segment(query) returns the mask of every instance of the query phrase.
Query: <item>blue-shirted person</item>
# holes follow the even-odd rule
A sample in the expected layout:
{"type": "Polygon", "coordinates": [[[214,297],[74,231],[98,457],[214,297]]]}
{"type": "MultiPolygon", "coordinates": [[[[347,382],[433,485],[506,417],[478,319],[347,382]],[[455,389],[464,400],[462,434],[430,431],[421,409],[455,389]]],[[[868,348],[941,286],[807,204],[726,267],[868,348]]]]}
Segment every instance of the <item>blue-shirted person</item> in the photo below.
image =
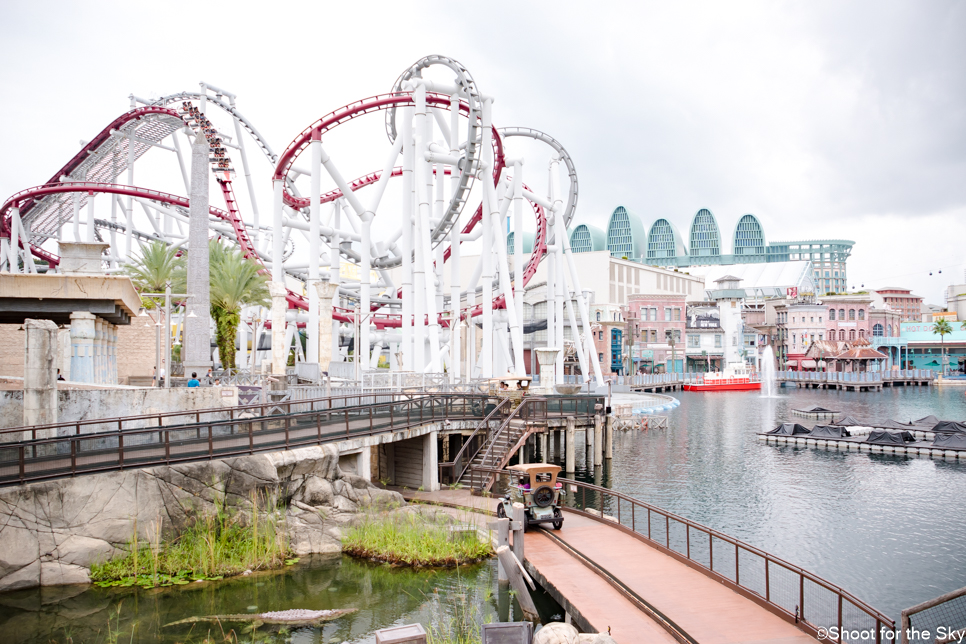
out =
{"type": "Polygon", "coordinates": [[[187,387],[200,387],[200,382],[197,378],[197,373],[192,371],[191,378],[187,383],[187,387]]]}

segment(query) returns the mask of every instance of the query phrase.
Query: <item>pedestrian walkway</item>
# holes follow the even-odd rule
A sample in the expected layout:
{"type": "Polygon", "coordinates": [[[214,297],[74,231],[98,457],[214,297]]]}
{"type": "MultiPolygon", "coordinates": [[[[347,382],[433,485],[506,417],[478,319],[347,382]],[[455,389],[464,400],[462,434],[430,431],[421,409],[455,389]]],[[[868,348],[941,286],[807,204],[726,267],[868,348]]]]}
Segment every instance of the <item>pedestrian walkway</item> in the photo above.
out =
{"type": "MultiPolygon", "coordinates": [[[[770,611],[693,568],[609,524],[565,510],[564,529],[550,533],[615,578],[626,588],[674,624],[693,641],[703,644],[730,644],[760,642],[787,644],[807,644],[816,640],[770,611]]],[[[670,633],[609,581],[541,530],[528,532],[525,539],[525,556],[528,563],[571,604],[584,620],[600,632],[606,632],[609,626],[614,637],[620,643],[677,641],[670,633]]],[[[404,491],[406,499],[491,512],[495,509],[496,499],[472,496],[468,490],[459,489],[434,492],[404,491]]]]}

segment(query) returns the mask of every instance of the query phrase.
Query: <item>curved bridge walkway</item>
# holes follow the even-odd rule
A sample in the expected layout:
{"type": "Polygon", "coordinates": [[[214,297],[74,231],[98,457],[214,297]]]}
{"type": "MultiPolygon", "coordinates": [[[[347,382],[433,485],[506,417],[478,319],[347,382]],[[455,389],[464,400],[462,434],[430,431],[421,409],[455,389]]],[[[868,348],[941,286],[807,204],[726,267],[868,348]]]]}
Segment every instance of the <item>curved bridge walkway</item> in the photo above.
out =
{"type": "MultiPolygon", "coordinates": [[[[800,643],[815,642],[819,627],[875,630],[895,628],[892,621],[840,588],[764,552],[638,501],[632,517],[609,515],[618,506],[606,500],[618,495],[594,486],[564,479],[567,496],[563,530],[533,530],[525,538],[525,568],[563,606],[579,627],[612,634],[619,643],[666,642],[713,644],[756,642],[800,643]],[[604,516],[591,506],[604,502],[604,516]],[[689,526],[679,534],[675,524],[689,526]],[[661,544],[670,532],[669,547],[661,544]],[[704,549],[699,548],[699,533],[703,537],[704,549]],[[739,563],[735,580],[735,555],[739,563]]],[[[405,492],[408,499],[493,514],[497,499],[472,496],[468,490],[445,490],[438,492],[405,492]]],[[[630,509],[622,497],[623,511],[630,509]]],[[[874,634],[869,641],[881,641],[874,634]]]]}

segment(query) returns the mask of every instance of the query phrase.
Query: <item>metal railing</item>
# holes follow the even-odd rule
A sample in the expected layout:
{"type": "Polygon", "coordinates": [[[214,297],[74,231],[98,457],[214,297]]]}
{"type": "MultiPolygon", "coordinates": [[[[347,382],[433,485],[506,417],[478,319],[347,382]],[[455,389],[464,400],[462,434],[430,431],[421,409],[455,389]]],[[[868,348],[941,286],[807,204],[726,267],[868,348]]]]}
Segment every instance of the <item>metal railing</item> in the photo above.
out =
{"type": "MultiPolygon", "coordinates": [[[[883,641],[883,629],[894,632],[895,622],[847,591],[798,566],[725,534],[608,488],[564,478],[557,479],[564,484],[564,503],[572,511],[602,522],[631,535],[698,570],[815,637],[822,628],[830,641],[883,641]]],[[[504,470],[487,469],[493,475],[510,475],[504,470]]]]}
{"type": "MultiPolygon", "coordinates": [[[[283,450],[391,431],[443,420],[478,420],[486,417],[486,405],[490,398],[483,394],[415,394],[377,393],[303,400],[287,400],[236,407],[123,417],[0,430],[0,456],[0,485],[16,484],[88,473],[119,470],[283,450]]],[[[557,397],[554,407],[560,415],[575,415],[582,409],[593,409],[594,397],[557,397]]]]}
{"type": "Polygon", "coordinates": [[[776,371],[776,378],[780,380],[800,382],[856,383],[880,383],[884,380],[890,381],[899,380],[931,380],[935,378],[935,374],[932,370],[916,369],[907,369],[905,370],[890,370],[870,372],[849,372],[793,371],[789,370],[781,371],[776,371]]]}
{"type": "Polygon", "coordinates": [[[485,451],[480,462],[480,467],[474,467],[471,473],[470,480],[471,488],[476,492],[488,490],[492,488],[496,475],[492,471],[503,472],[504,460],[506,453],[494,453],[494,447],[503,439],[509,451],[511,444],[516,442],[516,438],[511,435],[512,428],[511,423],[516,417],[525,411],[530,401],[526,398],[520,405],[513,409],[489,440],[485,451]]]}
{"type": "MultiPolygon", "coordinates": [[[[383,401],[373,400],[354,405],[346,404],[349,399],[327,399],[312,401],[294,401],[232,409],[229,417],[209,417],[194,423],[113,430],[90,434],[48,435],[14,443],[0,443],[0,485],[57,478],[86,473],[109,471],[252,454],[256,452],[284,450],[407,428],[447,419],[473,419],[482,417],[485,396],[458,396],[442,394],[404,397],[383,401]]],[[[354,397],[358,399],[391,398],[384,395],[354,397]]],[[[125,419],[115,419],[122,427],[125,419]]]]}
{"type": "Polygon", "coordinates": [[[963,638],[961,631],[966,630],[966,587],[964,587],[903,610],[901,616],[902,644],[907,644],[911,641],[960,642],[963,638]]]}
{"type": "Polygon", "coordinates": [[[501,414],[509,408],[510,398],[504,398],[497,403],[484,419],[480,421],[472,434],[465,438],[463,445],[450,462],[442,462],[438,464],[439,470],[439,479],[441,484],[451,484],[460,481],[472,462],[483,448],[488,445],[490,438],[490,423],[497,414],[501,414]]]}

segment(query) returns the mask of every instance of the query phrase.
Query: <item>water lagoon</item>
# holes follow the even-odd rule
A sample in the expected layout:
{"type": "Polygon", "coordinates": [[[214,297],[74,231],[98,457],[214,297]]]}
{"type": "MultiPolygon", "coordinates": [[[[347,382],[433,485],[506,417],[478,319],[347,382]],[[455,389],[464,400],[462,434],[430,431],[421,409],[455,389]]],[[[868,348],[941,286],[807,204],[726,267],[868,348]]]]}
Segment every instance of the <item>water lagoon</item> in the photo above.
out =
{"type": "MultiPolygon", "coordinates": [[[[613,461],[596,473],[586,467],[578,439],[577,478],[597,482],[728,534],[803,567],[844,588],[897,620],[902,609],[966,584],[966,463],[893,455],[838,451],[759,443],[756,434],[793,418],[791,409],[819,405],[847,413],[861,420],[910,420],[933,414],[942,419],[966,420],[966,400],[962,389],[900,388],[868,393],[779,388],[775,398],[762,398],[757,392],[677,393],[682,405],[669,413],[669,430],[616,433],[613,461]]],[[[633,402],[633,395],[614,395],[614,404],[633,402]]]]}
{"type": "MultiPolygon", "coordinates": [[[[39,588],[0,594],[0,632],[2,641],[38,644],[81,642],[94,644],[112,642],[159,643],[242,642],[321,644],[372,644],[375,630],[398,624],[420,622],[429,631],[479,633],[479,623],[506,620],[521,614],[518,604],[498,585],[495,559],[475,565],[449,569],[418,570],[371,563],[337,555],[304,558],[298,563],[283,570],[201,584],[147,590],[136,588],[101,588],[86,585],[39,588]],[[358,611],[320,627],[262,627],[253,632],[246,623],[203,623],[165,627],[169,623],[193,616],[267,612],[300,608],[313,610],[355,607],[358,611]]],[[[536,600],[543,619],[560,618],[560,608],[543,593],[536,600]]]]}

